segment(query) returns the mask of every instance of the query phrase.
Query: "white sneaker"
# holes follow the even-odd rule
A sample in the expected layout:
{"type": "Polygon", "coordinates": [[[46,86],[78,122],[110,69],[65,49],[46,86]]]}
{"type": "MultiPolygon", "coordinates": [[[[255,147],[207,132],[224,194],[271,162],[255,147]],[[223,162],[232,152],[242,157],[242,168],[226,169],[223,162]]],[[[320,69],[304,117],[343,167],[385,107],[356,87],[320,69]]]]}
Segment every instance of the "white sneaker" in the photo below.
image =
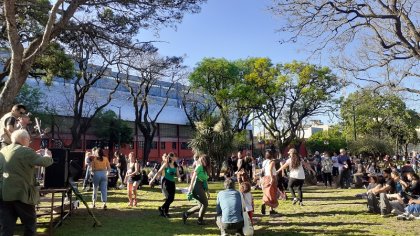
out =
{"type": "Polygon", "coordinates": [[[406,220],[407,215],[408,217],[407,213],[404,213],[399,215],[395,218],[398,220],[406,220]]]}
{"type": "Polygon", "coordinates": [[[413,215],[411,214],[407,216],[406,219],[407,220],[413,220],[417,218],[413,215]]]}
{"type": "Polygon", "coordinates": [[[391,214],[396,215],[400,215],[404,213],[405,212],[400,211],[397,209],[393,209],[391,212],[391,214]]]}

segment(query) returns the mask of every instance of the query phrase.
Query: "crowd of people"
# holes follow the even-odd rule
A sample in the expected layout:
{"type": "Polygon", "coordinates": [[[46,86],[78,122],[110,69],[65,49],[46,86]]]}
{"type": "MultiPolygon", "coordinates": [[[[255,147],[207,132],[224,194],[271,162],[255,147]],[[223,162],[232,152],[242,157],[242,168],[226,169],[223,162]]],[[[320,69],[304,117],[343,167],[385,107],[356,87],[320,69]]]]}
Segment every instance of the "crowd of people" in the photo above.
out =
{"type": "MultiPolygon", "coordinates": [[[[291,204],[304,207],[303,183],[324,185],[327,189],[334,187],[344,189],[356,187],[365,188],[365,192],[355,196],[367,200],[367,211],[385,217],[396,214],[398,220],[411,220],[420,218],[420,183],[418,173],[418,157],[415,153],[403,159],[404,165],[396,165],[396,159],[387,155],[382,159],[361,156],[357,157],[348,155],[345,149],[340,149],[339,154],[326,152],[321,154],[317,152],[308,157],[301,157],[296,149],[290,148],[285,158],[272,150],[267,150],[262,158],[253,158],[250,152],[233,154],[226,161],[226,170],[223,175],[224,179],[224,190],[217,192],[216,213],[215,221],[223,236],[230,232],[242,235],[255,223],[253,218],[255,209],[252,191],[258,188],[262,189],[261,215],[266,215],[267,207],[270,216],[274,217],[278,215],[276,209],[279,205],[279,199],[287,200],[286,188],[290,193],[291,204]]],[[[128,207],[138,207],[138,190],[141,185],[160,185],[164,198],[157,211],[161,217],[170,218],[170,207],[175,199],[176,183],[185,181],[189,184],[186,192],[188,200],[196,199],[197,204],[181,214],[184,225],[197,212],[197,224],[201,225],[205,224],[204,218],[208,209],[210,194],[208,182],[211,168],[210,156],[204,155],[196,156],[192,165],[192,173],[187,173],[184,161],[180,161],[173,152],[162,155],[162,162],[154,165],[148,174],[141,166],[132,151],[126,156],[116,151],[111,159],[106,156],[102,148],[95,148],[85,154],[85,175],[83,181],[83,190],[93,190],[91,207],[96,208],[99,191],[103,210],[107,209],[107,197],[110,173],[115,172],[115,187],[127,190],[128,207]],[[121,184],[117,187],[117,180],[121,184]]],[[[29,115],[23,105],[15,105],[10,112],[0,119],[1,148],[0,153],[0,235],[13,235],[16,219],[20,219],[25,228],[25,235],[34,235],[36,231],[36,219],[35,206],[38,202],[39,193],[35,177],[35,166],[50,166],[53,162],[49,149],[32,150],[29,146],[31,137],[26,127],[29,122],[29,115]]]]}

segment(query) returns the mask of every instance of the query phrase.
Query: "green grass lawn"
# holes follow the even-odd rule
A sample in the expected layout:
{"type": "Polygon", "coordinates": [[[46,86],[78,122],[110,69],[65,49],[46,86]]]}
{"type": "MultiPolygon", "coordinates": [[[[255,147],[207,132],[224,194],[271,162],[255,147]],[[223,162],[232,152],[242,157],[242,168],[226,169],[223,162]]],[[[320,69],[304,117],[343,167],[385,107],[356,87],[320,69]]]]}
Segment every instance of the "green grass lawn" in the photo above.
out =
{"type": "MultiPolygon", "coordinates": [[[[278,210],[281,214],[274,218],[261,215],[260,210],[262,192],[259,190],[253,191],[255,207],[255,235],[385,235],[420,235],[419,221],[397,221],[395,217],[383,218],[379,215],[365,214],[365,200],[353,198],[355,194],[362,193],[364,189],[339,190],[316,186],[312,187],[305,187],[304,194],[305,207],[291,205],[291,201],[281,201],[278,210]]],[[[194,205],[194,201],[187,201],[184,194],[177,192],[174,202],[171,207],[172,218],[168,219],[158,216],[157,208],[163,203],[163,196],[159,188],[152,189],[148,187],[141,188],[138,208],[127,208],[126,190],[109,190],[109,197],[108,210],[95,209],[94,213],[102,223],[102,227],[92,227],[93,221],[88,215],[86,209],[82,206],[74,212],[70,218],[66,219],[61,227],[55,229],[54,235],[63,235],[67,236],[74,235],[159,235],[218,235],[219,231],[214,221],[215,211],[215,200],[217,192],[222,189],[222,183],[210,183],[211,196],[210,205],[205,218],[207,225],[203,226],[196,225],[196,218],[192,217],[188,220],[187,225],[182,224],[181,213],[194,205]]],[[[86,193],[86,199],[90,199],[90,193],[86,193]]],[[[178,184],[178,187],[185,187],[185,185],[178,184]]],[[[46,230],[39,228],[40,233],[46,230]]]]}

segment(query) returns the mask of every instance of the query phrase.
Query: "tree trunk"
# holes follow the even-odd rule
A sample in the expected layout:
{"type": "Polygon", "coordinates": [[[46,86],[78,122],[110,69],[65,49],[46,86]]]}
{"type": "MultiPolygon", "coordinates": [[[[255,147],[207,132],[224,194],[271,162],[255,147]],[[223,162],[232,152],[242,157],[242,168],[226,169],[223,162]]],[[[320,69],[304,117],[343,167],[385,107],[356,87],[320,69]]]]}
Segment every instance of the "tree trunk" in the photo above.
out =
{"type": "Polygon", "coordinates": [[[2,116],[11,110],[12,105],[13,107],[14,100],[18,94],[21,88],[25,82],[28,74],[28,72],[24,70],[23,66],[17,65],[12,65],[12,67],[11,71],[9,75],[9,78],[2,89],[1,93],[0,94],[0,116],[2,116]]]}
{"type": "Polygon", "coordinates": [[[80,125],[80,120],[77,118],[72,119],[74,120],[71,129],[72,141],[70,145],[70,148],[73,150],[78,148],[80,142],[81,134],[82,133],[78,132],[80,125]]]}
{"type": "Polygon", "coordinates": [[[143,167],[145,166],[148,161],[148,158],[150,153],[153,140],[154,139],[149,136],[144,135],[144,141],[143,158],[143,167]]]}
{"type": "Polygon", "coordinates": [[[223,164],[218,163],[217,166],[217,170],[216,177],[217,175],[217,180],[220,180],[220,176],[222,165],[223,164]]]}

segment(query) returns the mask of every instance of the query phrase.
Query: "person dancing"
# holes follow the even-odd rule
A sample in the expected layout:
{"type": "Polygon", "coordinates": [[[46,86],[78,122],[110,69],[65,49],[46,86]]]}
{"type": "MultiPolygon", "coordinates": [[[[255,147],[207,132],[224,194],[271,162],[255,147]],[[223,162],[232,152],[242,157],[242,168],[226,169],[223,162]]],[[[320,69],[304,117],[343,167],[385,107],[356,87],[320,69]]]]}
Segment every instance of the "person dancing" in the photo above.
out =
{"type": "Polygon", "coordinates": [[[97,151],[97,155],[93,160],[91,164],[92,171],[93,175],[93,185],[92,204],[92,208],[96,208],[96,203],[98,188],[100,188],[101,195],[101,199],[103,204],[102,207],[104,210],[107,209],[107,192],[108,180],[107,175],[111,168],[110,165],[108,158],[105,156],[102,148],[98,148],[97,151]]]}
{"type": "Polygon", "coordinates": [[[262,169],[263,173],[262,180],[261,179],[263,194],[263,204],[261,208],[261,212],[264,216],[266,212],[266,206],[269,206],[271,208],[270,215],[274,215],[278,213],[274,209],[279,206],[278,200],[277,179],[275,165],[274,157],[271,151],[266,151],[265,155],[265,159],[263,163],[262,169]]]}
{"type": "Polygon", "coordinates": [[[305,179],[304,167],[315,175],[315,172],[308,163],[304,162],[300,157],[296,149],[292,148],[288,153],[290,157],[281,167],[276,173],[279,173],[283,170],[288,167],[290,172],[289,179],[288,188],[292,195],[293,199],[293,204],[294,206],[298,201],[300,206],[304,206],[302,201],[303,199],[302,187],[305,179]],[[297,187],[298,194],[299,198],[296,198],[294,187],[297,187]]]}
{"type": "Polygon", "coordinates": [[[137,190],[140,183],[141,177],[141,173],[139,164],[135,157],[133,152],[129,152],[129,162],[127,166],[128,171],[125,178],[127,179],[127,192],[129,201],[128,206],[130,207],[134,206],[137,207],[137,190]]]}
{"type": "Polygon", "coordinates": [[[184,212],[182,217],[185,224],[188,217],[196,212],[199,212],[198,217],[198,222],[197,220],[198,225],[204,225],[203,218],[208,206],[208,198],[210,198],[209,190],[207,181],[209,177],[208,175],[210,172],[210,159],[207,155],[203,155],[197,160],[197,165],[194,172],[192,176],[191,183],[188,189],[188,196],[191,196],[197,200],[198,200],[198,205],[193,207],[186,212],[184,212]]]}
{"type": "Polygon", "coordinates": [[[169,213],[169,208],[171,204],[174,200],[176,187],[175,184],[175,176],[178,176],[178,181],[180,181],[180,177],[177,166],[175,161],[176,157],[173,153],[168,154],[164,154],[162,158],[164,161],[161,167],[158,171],[150,181],[149,185],[151,186],[154,184],[156,177],[164,173],[164,177],[162,179],[162,192],[165,197],[165,201],[161,207],[157,207],[159,211],[161,216],[168,218],[170,217],[169,213]]]}

